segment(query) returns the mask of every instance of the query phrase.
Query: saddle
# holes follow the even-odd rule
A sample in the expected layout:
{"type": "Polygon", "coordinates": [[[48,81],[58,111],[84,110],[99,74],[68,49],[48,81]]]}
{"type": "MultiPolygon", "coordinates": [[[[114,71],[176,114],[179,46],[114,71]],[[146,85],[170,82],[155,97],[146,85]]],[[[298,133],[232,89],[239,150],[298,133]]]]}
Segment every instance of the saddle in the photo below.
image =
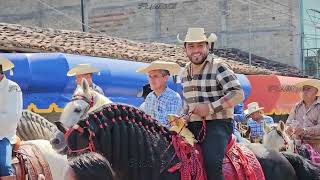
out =
{"type": "Polygon", "coordinates": [[[250,136],[250,142],[253,143],[258,143],[262,144],[262,139],[263,141],[262,137],[254,137],[250,136]]]}
{"type": "Polygon", "coordinates": [[[34,145],[33,144],[24,142],[19,145],[14,145],[12,163],[13,167],[15,171],[16,179],[19,180],[52,180],[52,177],[48,162],[45,159],[43,155],[40,151],[39,148],[34,145]]]}
{"type": "Polygon", "coordinates": [[[318,137],[309,138],[305,138],[304,137],[303,142],[309,144],[313,147],[313,149],[319,153],[320,153],[320,136],[316,136],[318,137]]]}
{"type": "MultiPolygon", "coordinates": [[[[188,180],[192,179],[197,180],[207,180],[202,153],[200,146],[194,138],[193,134],[185,126],[185,122],[178,118],[169,115],[169,120],[172,126],[169,130],[175,132],[172,136],[172,143],[175,150],[176,154],[180,161],[167,170],[172,173],[179,170],[181,175],[180,180],[188,180]]],[[[252,151],[245,146],[236,143],[235,136],[232,135],[227,146],[225,156],[223,160],[223,174],[225,180],[265,180],[264,174],[261,166],[259,162],[252,151]]]]}
{"type": "Polygon", "coordinates": [[[234,136],[232,136],[226,149],[225,158],[224,156],[223,163],[223,169],[224,179],[227,180],[265,180],[264,174],[261,166],[259,162],[253,152],[244,145],[240,144],[237,144],[234,136]]]}
{"type": "MultiPolygon", "coordinates": [[[[261,166],[259,162],[252,151],[247,148],[246,146],[235,143],[235,138],[236,137],[232,136],[226,149],[225,156],[223,160],[223,174],[225,180],[266,180],[261,166]]],[[[184,139],[175,135],[173,138],[173,144],[177,155],[181,161],[167,170],[172,173],[180,169],[181,180],[188,180],[192,179],[199,180],[206,180],[206,177],[204,167],[204,163],[200,146],[197,143],[193,146],[189,145],[184,139]],[[189,156],[191,158],[185,158],[189,156]]]]}

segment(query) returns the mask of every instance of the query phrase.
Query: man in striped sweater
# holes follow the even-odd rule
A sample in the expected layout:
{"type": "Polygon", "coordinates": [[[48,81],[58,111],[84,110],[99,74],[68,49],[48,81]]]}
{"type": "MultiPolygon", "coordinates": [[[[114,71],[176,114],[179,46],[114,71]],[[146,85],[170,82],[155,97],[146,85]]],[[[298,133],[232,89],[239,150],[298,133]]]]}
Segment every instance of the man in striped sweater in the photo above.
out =
{"type": "Polygon", "coordinates": [[[206,36],[203,28],[189,28],[184,41],[182,41],[184,44],[186,54],[190,61],[186,66],[181,76],[183,89],[184,101],[184,113],[190,114],[190,121],[188,124],[189,128],[201,143],[208,180],[223,180],[222,165],[223,159],[227,145],[233,131],[232,120],[234,113],[233,107],[244,100],[244,94],[239,81],[233,71],[219,59],[213,55],[209,53],[209,47],[216,38],[212,33],[208,39],[206,36]]]}

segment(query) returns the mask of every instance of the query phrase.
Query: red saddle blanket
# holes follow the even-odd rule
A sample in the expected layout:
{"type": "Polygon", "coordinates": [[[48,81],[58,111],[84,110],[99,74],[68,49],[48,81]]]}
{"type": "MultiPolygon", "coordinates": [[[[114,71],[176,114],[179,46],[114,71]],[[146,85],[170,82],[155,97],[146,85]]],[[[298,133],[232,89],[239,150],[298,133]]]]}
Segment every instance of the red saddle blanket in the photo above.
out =
{"type": "MultiPolygon", "coordinates": [[[[261,166],[259,162],[252,151],[247,148],[246,146],[235,143],[235,139],[233,136],[227,147],[226,153],[223,162],[223,172],[225,180],[265,180],[264,174],[261,166]]],[[[192,146],[186,143],[185,143],[183,139],[177,136],[173,136],[172,143],[175,149],[177,155],[181,162],[176,164],[167,171],[174,172],[179,169],[181,176],[181,180],[206,180],[206,173],[204,167],[202,155],[201,150],[199,145],[192,146]]]]}

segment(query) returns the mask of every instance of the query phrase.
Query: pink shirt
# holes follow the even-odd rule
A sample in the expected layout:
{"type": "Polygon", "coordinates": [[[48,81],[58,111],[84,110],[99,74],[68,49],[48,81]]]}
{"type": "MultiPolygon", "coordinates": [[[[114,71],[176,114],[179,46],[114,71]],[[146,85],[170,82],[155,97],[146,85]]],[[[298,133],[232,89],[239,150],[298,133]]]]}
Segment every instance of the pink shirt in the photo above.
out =
{"type": "Polygon", "coordinates": [[[305,128],[306,132],[305,136],[309,137],[320,136],[320,98],[318,97],[316,101],[311,105],[309,109],[306,109],[305,105],[302,101],[296,104],[292,109],[287,120],[286,124],[289,125],[294,128],[305,128]]]}

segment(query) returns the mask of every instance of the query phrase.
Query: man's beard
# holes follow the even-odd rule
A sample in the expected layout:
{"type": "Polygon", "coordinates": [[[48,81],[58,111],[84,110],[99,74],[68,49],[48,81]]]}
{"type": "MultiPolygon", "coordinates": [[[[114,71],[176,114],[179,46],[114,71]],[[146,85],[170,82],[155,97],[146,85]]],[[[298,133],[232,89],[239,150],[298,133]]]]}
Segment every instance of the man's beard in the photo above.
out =
{"type": "Polygon", "coordinates": [[[187,57],[190,59],[189,60],[194,64],[197,65],[201,65],[206,59],[208,55],[208,54],[194,58],[193,59],[192,55],[187,57]]]}

